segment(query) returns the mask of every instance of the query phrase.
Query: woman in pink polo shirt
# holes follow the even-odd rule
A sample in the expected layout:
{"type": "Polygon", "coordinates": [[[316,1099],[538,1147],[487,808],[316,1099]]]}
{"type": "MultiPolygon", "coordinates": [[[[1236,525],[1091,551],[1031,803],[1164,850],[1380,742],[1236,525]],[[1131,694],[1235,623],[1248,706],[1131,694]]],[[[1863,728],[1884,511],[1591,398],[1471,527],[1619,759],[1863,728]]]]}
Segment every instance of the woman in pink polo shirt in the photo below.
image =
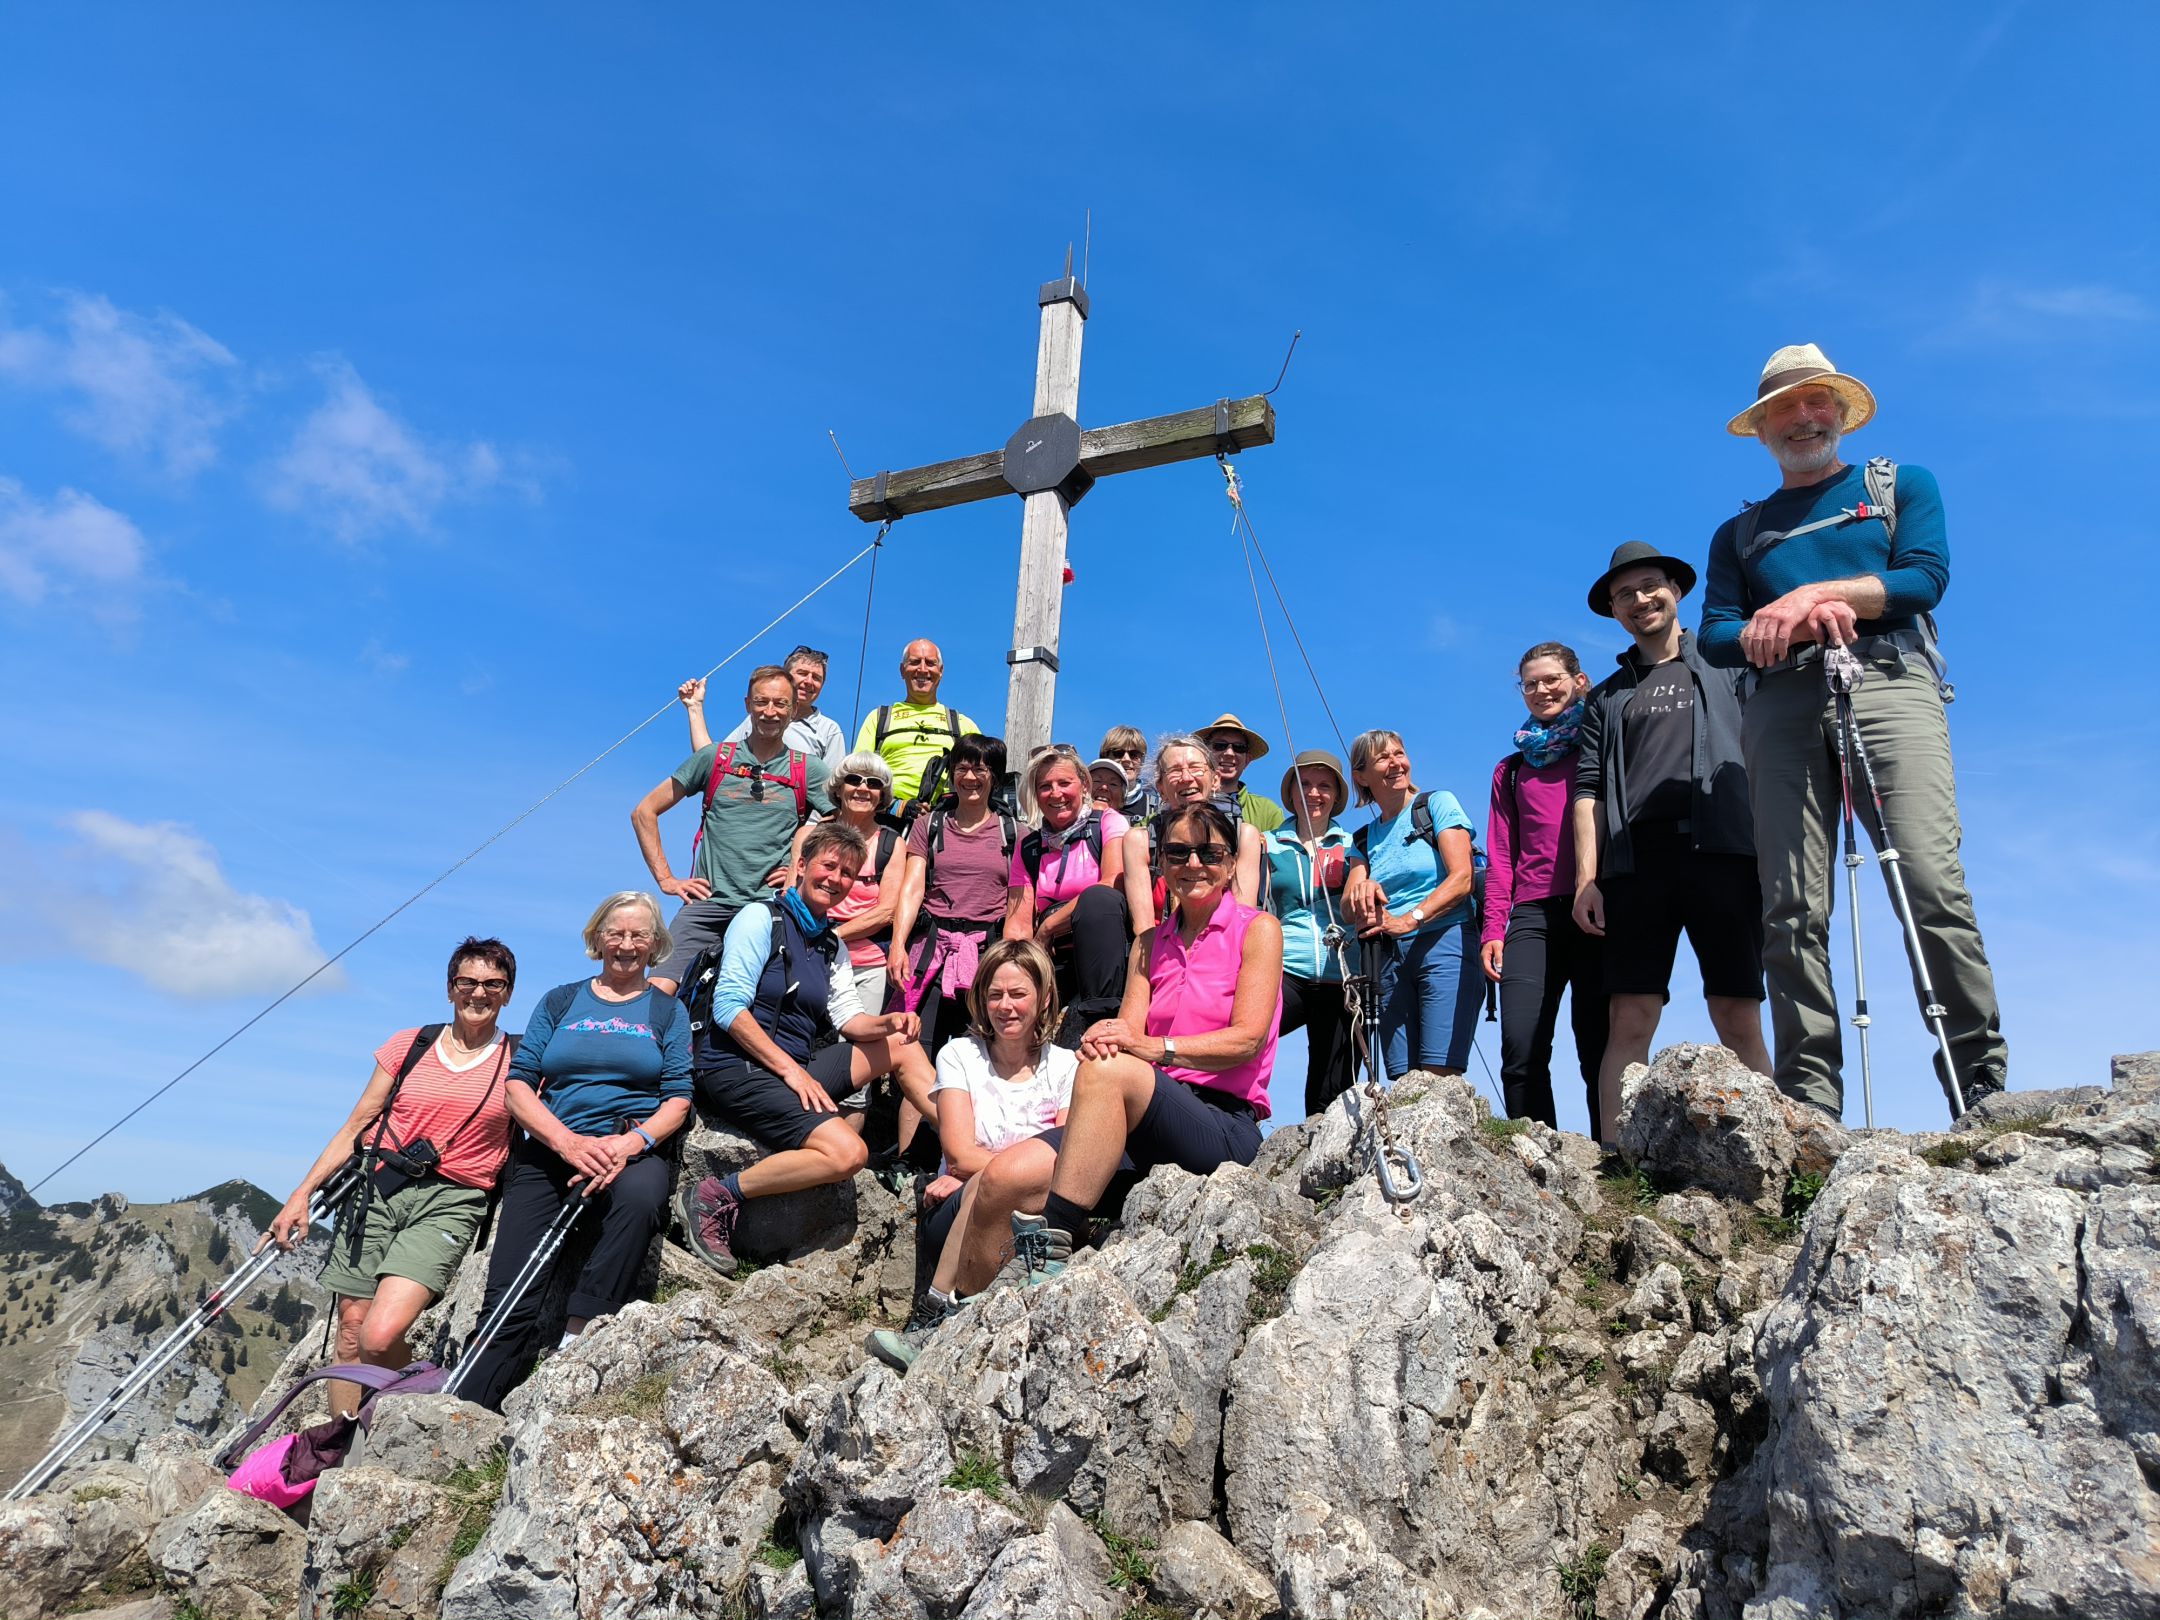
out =
{"type": "Polygon", "coordinates": [[[1060,1270],[1123,1159],[1141,1172],[1166,1162],[1203,1176],[1227,1161],[1250,1165],[1259,1150],[1281,1008],[1282,933],[1277,919],[1237,899],[1232,887],[1239,831],[1218,807],[1202,803],[1166,812],[1158,849],[1167,878],[1170,915],[1134,943],[1120,1013],[1091,1026],[1080,1040],[1081,1062],[1044,1212],[1013,1215],[1014,1254],[1030,1280],[1060,1270]]]}

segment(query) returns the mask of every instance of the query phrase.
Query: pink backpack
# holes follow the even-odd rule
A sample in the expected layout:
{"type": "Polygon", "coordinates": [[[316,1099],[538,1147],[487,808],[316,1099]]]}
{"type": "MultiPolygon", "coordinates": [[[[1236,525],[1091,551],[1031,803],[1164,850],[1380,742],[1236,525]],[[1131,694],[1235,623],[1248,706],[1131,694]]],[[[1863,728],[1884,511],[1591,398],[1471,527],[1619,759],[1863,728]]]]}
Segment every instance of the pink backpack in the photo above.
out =
{"type": "Polygon", "coordinates": [[[400,1370],[367,1365],[336,1365],[319,1369],[296,1381],[266,1414],[218,1453],[217,1466],[231,1468],[227,1486],[290,1513],[311,1494],[321,1473],[342,1463],[357,1431],[371,1428],[376,1404],[384,1395],[439,1393],[447,1375],[444,1369],[429,1362],[415,1362],[400,1370]],[[360,1384],[372,1391],[353,1418],[336,1417],[257,1446],[256,1442],[309,1385],[332,1378],[360,1384]]]}

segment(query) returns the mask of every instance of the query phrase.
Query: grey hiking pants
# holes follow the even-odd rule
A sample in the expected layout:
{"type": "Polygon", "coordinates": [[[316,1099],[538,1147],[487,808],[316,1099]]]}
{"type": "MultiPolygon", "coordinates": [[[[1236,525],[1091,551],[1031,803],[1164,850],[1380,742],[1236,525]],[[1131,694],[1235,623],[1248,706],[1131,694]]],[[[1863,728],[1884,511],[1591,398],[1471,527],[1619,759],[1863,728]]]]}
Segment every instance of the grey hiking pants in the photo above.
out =
{"type": "MultiPolygon", "coordinates": [[[[1831,977],[1830,940],[1842,807],[1835,712],[1820,662],[1763,676],[1745,706],[1743,739],[1764,908],[1764,959],[1773,1027],[1776,1082],[1785,1093],[1839,1115],[1843,1101],[1841,1015],[1831,977]]],[[[1876,775],[1931,976],[1941,1002],[1959,1082],[1969,1099],[2005,1084],[2007,1060],[1994,984],[1959,855],[1961,834],[1945,711],[1933,673],[1923,660],[1886,649],[1865,660],[1865,675],[1853,697],[1856,722],[1876,775]]],[[[1854,802],[1867,838],[1878,831],[1863,783],[1855,774],[1854,802]]],[[[1869,953],[1880,964],[1885,951],[1905,955],[1903,939],[1893,936],[1869,953]]]]}

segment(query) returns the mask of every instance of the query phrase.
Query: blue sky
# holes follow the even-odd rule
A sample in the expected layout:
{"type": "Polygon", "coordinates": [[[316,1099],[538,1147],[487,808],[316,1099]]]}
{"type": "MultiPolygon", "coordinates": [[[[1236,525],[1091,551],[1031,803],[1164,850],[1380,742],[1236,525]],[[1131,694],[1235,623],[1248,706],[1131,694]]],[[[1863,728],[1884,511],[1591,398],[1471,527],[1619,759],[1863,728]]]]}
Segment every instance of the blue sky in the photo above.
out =
{"type": "MultiPolygon", "coordinates": [[[[1346,731],[1383,723],[1407,734],[1419,782],[1481,800],[1518,717],[1512,662],[1533,640],[1569,639],[1601,670],[1622,642],[1581,600],[1613,544],[1640,536],[1700,560],[1715,524],[1774,481],[1766,453],[1721,432],[1774,346],[1813,339],[1878,392],[1882,413],[1851,446],[1932,467],[1950,513],[1954,580],[1943,610],[1968,857],[2020,1085],[2095,1081],[2111,1052],[2160,1045],[2145,930],[2160,888],[2153,711],[2136,671],[2156,573],[2147,476],[2160,415],[2160,221],[2149,106],[2160,26],[2140,8],[1686,6],[1378,9],[1261,6],[1025,15],[839,6],[817,16],[651,7],[46,7],[0,23],[0,692],[11,744],[0,780],[0,1003],[17,1033],[0,1068],[0,1161],[31,1180],[647,714],[864,543],[827,430],[861,474],[995,447],[1028,412],[1038,286],[1095,213],[1081,416],[1098,425],[1263,389],[1301,327],[1274,446],[1241,458],[1252,511],[1346,731]]],[[[282,1192],[348,1104],[386,1032],[437,1015],[446,946],[469,930],[508,937],[524,970],[511,1020],[582,966],[575,931],[600,894],[646,882],[626,813],[684,752],[675,715],[640,735],[44,1191],[167,1196],[241,1173],[282,1192]]],[[[1087,743],[1127,718],[1154,732],[1236,709],[1287,753],[1218,474],[1205,462],[1107,480],[1076,510],[1057,732],[1087,743]]],[[[906,520],[879,568],[865,704],[894,695],[900,643],[927,632],[947,649],[949,699],[998,727],[1020,513],[1010,500],[906,520]]],[[[1918,1126],[1941,1116],[1874,873],[1867,873],[1880,1118],[1918,1126]]],[[[830,711],[851,713],[866,580],[858,568],[756,649],[831,648],[830,711]]],[[[1296,742],[1326,740],[1311,685],[1284,672],[1296,742]]],[[[1664,1033],[1708,1029],[1685,971],[1664,1033]]]]}

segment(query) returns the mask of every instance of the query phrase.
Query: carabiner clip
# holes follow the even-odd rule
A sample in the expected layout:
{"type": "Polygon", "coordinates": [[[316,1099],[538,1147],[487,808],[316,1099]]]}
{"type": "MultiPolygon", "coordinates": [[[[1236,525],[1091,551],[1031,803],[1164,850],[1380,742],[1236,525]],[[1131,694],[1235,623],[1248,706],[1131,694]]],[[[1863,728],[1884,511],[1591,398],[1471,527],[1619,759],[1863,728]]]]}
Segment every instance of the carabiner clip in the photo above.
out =
{"type": "Polygon", "coordinates": [[[1381,1193],[1389,1202],[1400,1205],[1414,1201],[1422,1191],[1423,1184],[1422,1173],[1415,1156],[1405,1148],[1389,1149],[1382,1145],[1376,1156],[1376,1172],[1381,1193]],[[1406,1178],[1405,1183],[1398,1183],[1390,1161],[1391,1157],[1400,1161],[1406,1178]]]}

